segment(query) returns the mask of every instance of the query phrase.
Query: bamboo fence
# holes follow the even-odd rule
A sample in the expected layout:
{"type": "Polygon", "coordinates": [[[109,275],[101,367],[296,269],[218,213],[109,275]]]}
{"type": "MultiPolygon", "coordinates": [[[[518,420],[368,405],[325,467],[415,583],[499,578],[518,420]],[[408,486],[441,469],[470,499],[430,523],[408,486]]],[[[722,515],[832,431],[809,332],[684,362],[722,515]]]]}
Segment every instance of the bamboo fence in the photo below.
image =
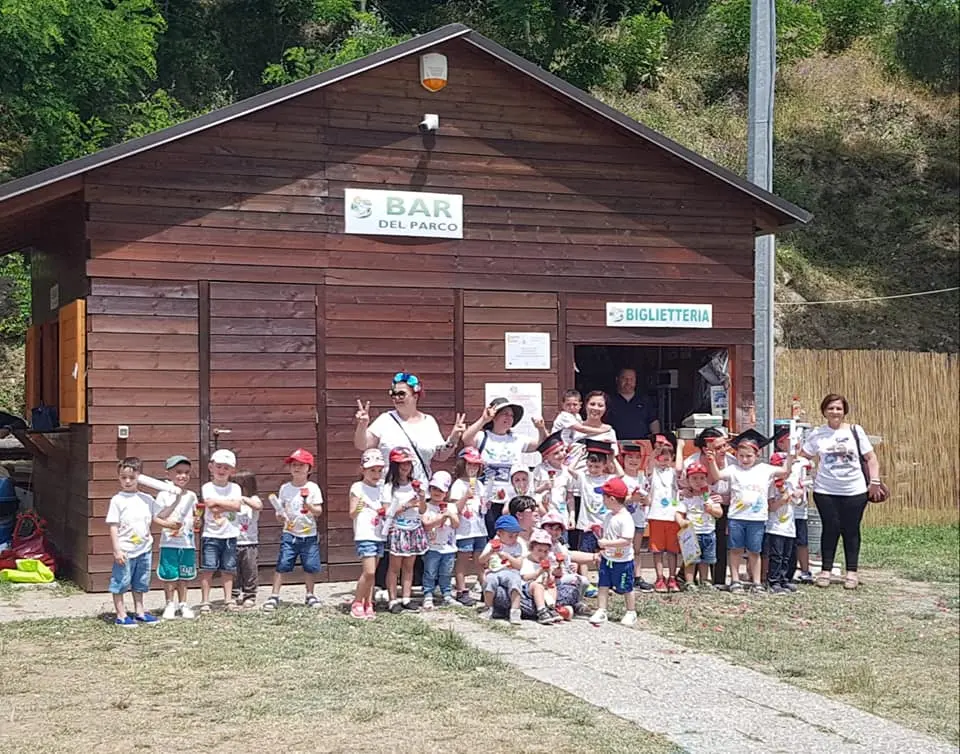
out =
{"type": "Polygon", "coordinates": [[[879,351],[778,350],[776,358],[776,382],[775,405],[778,416],[789,416],[792,397],[797,394],[813,426],[823,422],[818,407],[823,396],[831,392],[843,394],[851,405],[850,421],[862,425],[869,435],[883,437],[877,450],[882,476],[892,495],[885,504],[868,506],[865,523],[909,525],[957,523],[960,504],[960,441],[960,373],[956,354],[879,351]]]}

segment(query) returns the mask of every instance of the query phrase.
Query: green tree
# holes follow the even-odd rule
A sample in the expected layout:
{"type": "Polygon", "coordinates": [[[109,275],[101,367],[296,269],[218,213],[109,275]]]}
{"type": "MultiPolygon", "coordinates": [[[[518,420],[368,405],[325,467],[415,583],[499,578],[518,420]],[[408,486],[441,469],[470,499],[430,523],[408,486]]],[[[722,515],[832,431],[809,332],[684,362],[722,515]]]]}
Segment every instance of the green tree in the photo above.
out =
{"type": "MultiPolygon", "coordinates": [[[[777,63],[783,65],[810,56],[823,44],[825,36],[824,22],[819,10],[806,0],[776,0],[777,63]]],[[[717,26],[716,53],[720,60],[745,69],[749,47],[751,0],[721,0],[712,4],[708,10],[707,19],[717,26]]]]}

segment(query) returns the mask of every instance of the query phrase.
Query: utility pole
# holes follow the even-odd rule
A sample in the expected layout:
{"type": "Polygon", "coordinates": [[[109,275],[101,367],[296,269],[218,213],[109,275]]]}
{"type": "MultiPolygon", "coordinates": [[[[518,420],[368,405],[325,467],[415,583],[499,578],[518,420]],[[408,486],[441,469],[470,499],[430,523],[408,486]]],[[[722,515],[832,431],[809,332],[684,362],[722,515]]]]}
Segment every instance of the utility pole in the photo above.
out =
{"type": "MultiPolygon", "coordinates": [[[[775,0],[752,0],[751,11],[749,66],[748,178],[755,184],[768,191],[772,190],[774,89],[776,69],[776,15],[775,0]]],[[[756,427],[762,433],[771,435],[773,430],[774,408],[774,345],[773,322],[775,271],[775,243],[772,234],[755,238],[754,371],[755,385],[756,427]]]]}

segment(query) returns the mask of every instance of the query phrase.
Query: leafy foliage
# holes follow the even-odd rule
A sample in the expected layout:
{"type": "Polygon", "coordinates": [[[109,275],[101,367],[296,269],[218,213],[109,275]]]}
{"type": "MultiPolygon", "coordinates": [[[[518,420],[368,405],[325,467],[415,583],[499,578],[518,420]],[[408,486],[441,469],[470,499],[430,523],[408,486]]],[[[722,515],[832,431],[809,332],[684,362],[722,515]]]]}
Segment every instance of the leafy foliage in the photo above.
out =
{"type": "Polygon", "coordinates": [[[31,291],[31,283],[29,262],[24,255],[15,253],[0,257],[0,341],[21,341],[30,321],[31,291]]]}
{"type": "Polygon", "coordinates": [[[617,35],[611,44],[614,66],[622,77],[622,87],[628,91],[636,91],[642,87],[656,88],[663,74],[667,48],[668,34],[674,22],[662,11],[652,15],[638,14],[622,18],[617,27],[617,35]]]}
{"type": "Polygon", "coordinates": [[[896,22],[894,31],[893,52],[896,62],[906,72],[919,81],[939,90],[956,92],[960,83],[960,7],[957,0],[902,0],[895,6],[896,22]]]}
{"type": "MultiPolygon", "coordinates": [[[[825,38],[824,20],[818,8],[805,0],[776,0],[777,63],[782,66],[811,55],[822,46],[825,38]]],[[[720,58],[745,68],[750,38],[751,0],[720,0],[710,5],[707,17],[717,25],[716,50],[720,58]]]]}
{"type": "Polygon", "coordinates": [[[817,7],[823,18],[826,29],[825,48],[828,52],[835,53],[847,49],[853,42],[881,30],[886,12],[885,0],[818,0],[817,7]]]}

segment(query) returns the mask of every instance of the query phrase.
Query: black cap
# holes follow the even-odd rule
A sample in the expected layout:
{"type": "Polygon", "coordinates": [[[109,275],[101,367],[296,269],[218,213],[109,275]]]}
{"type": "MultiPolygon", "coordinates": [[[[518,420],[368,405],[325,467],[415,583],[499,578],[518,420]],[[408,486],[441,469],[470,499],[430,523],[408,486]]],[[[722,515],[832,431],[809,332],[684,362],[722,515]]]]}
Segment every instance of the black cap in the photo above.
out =
{"type": "Polygon", "coordinates": [[[765,447],[771,443],[772,439],[765,436],[756,430],[751,428],[744,431],[732,438],[731,444],[736,448],[743,444],[751,444],[759,450],[765,447]]]}
{"type": "Polygon", "coordinates": [[[677,438],[675,434],[667,429],[658,433],[651,433],[648,438],[652,446],[656,446],[659,441],[666,441],[676,452],[677,444],[677,438]]]}
{"type": "Polygon", "coordinates": [[[781,438],[790,434],[790,425],[780,425],[775,427],[774,433],[770,443],[775,443],[781,438]]]}
{"type": "Polygon", "coordinates": [[[620,449],[622,453],[645,453],[645,448],[639,441],[622,441],[620,444],[620,449]]]}
{"type": "Polygon", "coordinates": [[[565,444],[561,437],[562,433],[558,431],[546,437],[537,447],[537,452],[544,454],[549,452],[558,446],[562,446],[565,444]]]}
{"type": "Polygon", "coordinates": [[[702,449],[706,447],[706,440],[713,438],[725,438],[726,436],[725,432],[721,429],[716,427],[709,427],[702,430],[702,432],[694,439],[694,445],[698,448],[702,449]]]}
{"type": "Polygon", "coordinates": [[[584,445],[588,454],[593,453],[603,455],[613,455],[613,448],[611,443],[606,441],[597,440],[589,438],[581,438],[578,442],[584,445]]]}

